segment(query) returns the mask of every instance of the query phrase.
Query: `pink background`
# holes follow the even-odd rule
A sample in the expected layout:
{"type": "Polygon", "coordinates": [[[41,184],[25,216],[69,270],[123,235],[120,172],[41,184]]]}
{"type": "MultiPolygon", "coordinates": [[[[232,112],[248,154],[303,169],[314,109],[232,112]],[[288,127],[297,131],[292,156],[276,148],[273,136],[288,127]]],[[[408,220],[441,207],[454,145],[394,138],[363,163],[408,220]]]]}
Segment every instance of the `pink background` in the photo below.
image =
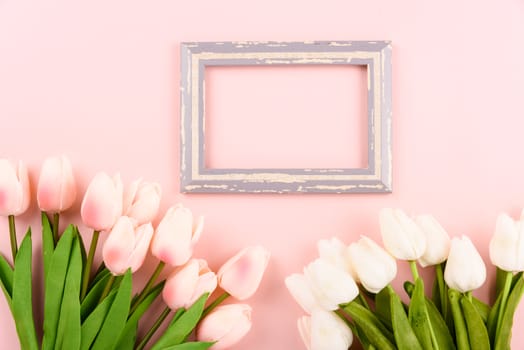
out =
{"type": "MultiPolygon", "coordinates": [[[[160,182],[164,189],[163,209],[179,201],[206,218],[206,230],[195,255],[208,257],[214,269],[243,246],[259,243],[271,250],[273,256],[259,291],[249,302],[254,307],[252,332],[233,349],[303,349],[295,325],[302,312],[284,288],[283,279],[315,257],[316,240],[337,235],[349,244],[363,234],[379,238],[377,216],[380,207],[400,207],[413,214],[433,213],[452,235],[469,234],[488,263],[487,247],[498,212],[505,211],[517,218],[524,205],[524,168],[520,150],[524,149],[522,101],[524,97],[524,48],[524,4],[523,0],[489,1],[342,1],[193,1],[92,1],[88,2],[0,0],[0,156],[28,161],[35,184],[41,161],[49,155],[66,153],[73,162],[82,191],[96,171],[121,172],[127,182],[139,177],[160,182]],[[393,41],[394,193],[381,195],[180,195],[178,176],[179,108],[179,43],[185,41],[254,40],[384,40],[393,41]]],[[[281,120],[289,136],[268,144],[267,153],[283,148],[299,154],[307,162],[321,162],[322,153],[300,151],[287,147],[295,140],[290,132],[299,125],[296,117],[281,120]]],[[[4,348],[17,348],[16,335],[4,298],[0,298],[0,326],[4,348]]],[[[309,148],[306,135],[324,126],[324,118],[311,109],[299,109],[303,127],[298,143],[309,148]]],[[[2,217],[0,243],[2,253],[8,255],[7,223],[2,217]]],[[[38,233],[35,204],[21,219],[22,224],[33,224],[38,233]]],[[[343,153],[348,141],[336,134],[330,148],[343,153]]],[[[233,157],[219,162],[252,162],[248,154],[227,154],[233,157]]],[[[524,333],[515,332],[514,349],[524,346],[524,333]]],[[[515,329],[524,327],[524,306],[518,313],[515,329]]],[[[330,137],[321,132],[310,144],[321,144],[330,137]]],[[[251,132],[234,123],[228,133],[251,132]]],[[[271,82],[260,81],[259,92],[272,88],[271,82]]],[[[487,299],[489,289],[487,285],[477,294],[487,299]]],[[[493,284],[493,268],[489,267],[489,284],[493,284]]],[[[401,277],[407,276],[407,269],[401,264],[401,277]]],[[[227,146],[218,141],[217,149],[227,150],[227,146]]],[[[342,108],[344,101],[336,98],[334,103],[342,108]]],[[[215,127],[217,141],[224,135],[215,127]]],[[[142,274],[152,271],[152,260],[142,274]]],[[[237,115],[232,120],[250,117],[237,115]]]]}

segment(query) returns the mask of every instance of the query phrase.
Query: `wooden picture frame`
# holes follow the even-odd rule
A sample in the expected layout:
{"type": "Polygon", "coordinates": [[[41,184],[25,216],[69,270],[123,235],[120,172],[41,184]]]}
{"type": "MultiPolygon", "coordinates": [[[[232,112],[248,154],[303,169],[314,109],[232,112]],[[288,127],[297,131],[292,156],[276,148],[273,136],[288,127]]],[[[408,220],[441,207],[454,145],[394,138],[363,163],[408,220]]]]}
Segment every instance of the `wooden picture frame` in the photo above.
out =
{"type": "Polygon", "coordinates": [[[181,140],[180,144],[181,156],[181,191],[188,193],[210,193],[214,192],[227,193],[348,193],[391,192],[392,178],[391,125],[392,113],[391,90],[391,43],[387,41],[315,41],[313,42],[197,42],[181,44],[181,140]],[[367,82],[368,102],[367,111],[368,135],[367,139],[368,165],[363,168],[321,169],[315,168],[291,169],[242,169],[238,168],[222,169],[205,168],[205,68],[211,66],[258,66],[260,65],[356,65],[365,66],[367,70],[367,82]]]}

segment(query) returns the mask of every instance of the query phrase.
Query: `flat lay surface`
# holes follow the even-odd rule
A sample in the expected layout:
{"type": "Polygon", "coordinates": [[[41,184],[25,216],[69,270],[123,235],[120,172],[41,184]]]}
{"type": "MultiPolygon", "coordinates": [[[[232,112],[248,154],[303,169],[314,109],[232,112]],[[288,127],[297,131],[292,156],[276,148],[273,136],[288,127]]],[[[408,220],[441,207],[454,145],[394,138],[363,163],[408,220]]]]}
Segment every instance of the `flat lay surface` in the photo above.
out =
{"type": "MultiPolygon", "coordinates": [[[[253,308],[253,326],[249,334],[232,349],[304,349],[296,327],[296,320],[303,313],[284,286],[284,277],[300,269],[316,255],[316,241],[336,235],[346,243],[356,242],[362,233],[380,242],[378,212],[383,207],[403,208],[408,214],[433,214],[452,237],[467,233],[489,267],[487,284],[474,294],[485,300],[493,293],[494,269],[489,263],[488,246],[498,213],[506,212],[516,219],[524,206],[523,118],[524,50],[520,44],[524,31],[524,1],[516,0],[502,2],[474,1],[428,3],[404,0],[395,2],[380,0],[363,2],[331,0],[321,2],[285,1],[244,2],[239,0],[178,2],[98,1],[79,3],[62,0],[33,1],[0,0],[0,157],[27,161],[34,191],[42,159],[50,155],[68,155],[83,193],[96,171],[120,172],[126,184],[139,177],[162,184],[163,194],[161,213],[178,201],[207,220],[195,256],[211,256],[210,267],[215,269],[245,245],[262,244],[273,254],[257,294],[249,302],[253,308]],[[190,41],[237,41],[391,40],[393,52],[393,194],[313,194],[303,195],[181,194],[179,189],[180,43],[190,41]]],[[[361,72],[319,68],[297,77],[277,69],[265,75],[258,70],[249,71],[246,79],[238,70],[229,74],[220,68],[210,73],[218,91],[210,97],[211,133],[209,161],[214,167],[249,166],[360,166],[365,157],[361,147],[366,141],[358,112],[362,110],[361,72]],[[279,102],[274,86],[281,87],[287,99],[279,102]],[[308,84],[318,90],[303,89],[308,84]]],[[[0,324],[5,348],[18,348],[18,341],[7,303],[0,297],[0,324]]],[[[0,251],[7,257],[10,248],[6,218],[0,218],[0,251]]],[[[34,202],[27,213],[18,218],[19,226],[31,224],[38,233],[37,208],[34,202]]],[[[524,309],[521,304],[513,329],[524,326],[524,309]]],[[[408,278],[409,266],[400,264],[397,282],[408,278]]],[[[524,335],[515,331],[513,348],[523,347],[524,335]]],[[[151,257],[143,270],[144,279],[154,269],[155,261],[151,257]]],[[[84,231],[79,217],[64,213],[64,221],[77,222],[84,231]]],[[[81,199],[77,199],[71,212],[78,213],[81,199]]],[[[35,245],[39,245],[39,234],[34,235],[35,245]]]]}

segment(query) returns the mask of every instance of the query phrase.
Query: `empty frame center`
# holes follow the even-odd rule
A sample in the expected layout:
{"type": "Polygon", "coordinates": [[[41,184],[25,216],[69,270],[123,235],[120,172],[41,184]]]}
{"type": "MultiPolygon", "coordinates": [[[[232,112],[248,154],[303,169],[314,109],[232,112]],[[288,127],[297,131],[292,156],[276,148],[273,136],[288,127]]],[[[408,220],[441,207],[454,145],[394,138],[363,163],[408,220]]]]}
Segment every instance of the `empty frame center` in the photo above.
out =
{"type": "Polygon", "coordinates": [[[273,168],[366,168],[368,163],[367,145],[368,141],[367,96],[368,77],[366,65],[287,65],[283,66],[207,66],[205,70],[205,167],[215,169],[238,168],[250,169],[273,168]]]}

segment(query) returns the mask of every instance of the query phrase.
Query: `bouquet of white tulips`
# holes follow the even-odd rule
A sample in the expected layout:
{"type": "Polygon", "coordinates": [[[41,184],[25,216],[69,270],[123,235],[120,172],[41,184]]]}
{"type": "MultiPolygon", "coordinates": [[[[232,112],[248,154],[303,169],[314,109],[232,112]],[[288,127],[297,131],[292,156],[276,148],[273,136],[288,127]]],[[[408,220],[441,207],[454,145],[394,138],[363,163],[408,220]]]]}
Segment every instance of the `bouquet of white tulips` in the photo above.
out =
{"type": "Polygon", "coordinates": [[[472,296],[472,291],[482,286],[486,278],[486,268],[481,257],[468,237],[464,236],[451,239],[439,223],[431,216],[427,215],[410,218],[402,210],[384,209],[380,213],[380,229],[385,249],[367,237],[361,237],[359,241],[346,246],[337,238],[318,241],[319,257],[304,268],[303,274],[294,274],[286,278],[286,284],[293,297],[309,315],[298,319],[299,332],[308,350],[347,350],[352,344],[355,336],[365,349],[390,350],[396,349],[451,350],[487,349],[509,350],[514,313],[524,292],[524,225],[503,213],[498,217],[494,234],[489,247],[491,261],[497,268],[496,296],[493,303],[487,304],[472,296]],[[404,302],[391,285],[397,273],[397,259],[407,261],[411,269],[413,280],[404,282],[404,288],[408,302],[404,302]],[[427,293],[423,281],[418,272],[418,266],[434,268],[435,276],[431,294],[427,293]]]}

